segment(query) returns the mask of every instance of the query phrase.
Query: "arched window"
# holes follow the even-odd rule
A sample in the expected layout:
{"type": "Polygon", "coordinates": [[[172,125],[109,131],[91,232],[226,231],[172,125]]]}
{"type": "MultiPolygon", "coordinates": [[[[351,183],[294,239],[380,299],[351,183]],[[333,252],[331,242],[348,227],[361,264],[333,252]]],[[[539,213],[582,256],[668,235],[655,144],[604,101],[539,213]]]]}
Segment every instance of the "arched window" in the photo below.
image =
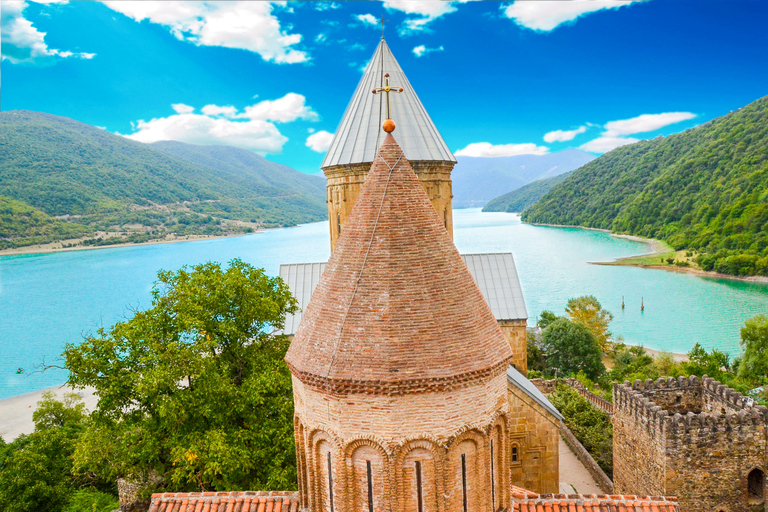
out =
{"type": "Polygon", "coordinates": [[[764,500],[765,477],[763,472],[760,468],[755,468],[748,474],[748,493],[750,501],[756,501],[760,502],[764,500]]]}
{"type": "Polygon", "coordinates": [[[425,447],[426,442],[420,441],[416,448],[411,449],[403,458],[400,464],[400,470],[402,477],[402,494],[407,497],[404,508],[405,512],[437,512],[437,493],[436,484],[438,479],[436,473],[435,458],[433,452],[425,447]]]}
{"type": "Polygon", "coordinates": [[[366,444],[358,447],[351,454],[352,486],[350,509],[355,512],[373,512],[381,509],[384,498],[384,476],[383,471],[385,463],[381,454],[375,447],[366,444]]]}
{"type": "Polygon", "coordinates": [[[518,446],[513,444],[511,452],[511,462],[516,463],[520,461],[519,450],[518,446]]]}
{"type": "Polygon", "coordinates": [[[452,492],[454,496],[448,508],[449,512],[474,512],[481,509],[482,493],[488,488],[483,485],[479,463],[479,449],[474,440],[466,439],[457,444],[452,450],[451,461],[453,477],[451,484],[456,491],[452,492]]]}
{"type": "Polygon", "coordinates": [[[340,237],[341,231],[340,215],[338,212],[337,214],[337,233],[340,237]]]}

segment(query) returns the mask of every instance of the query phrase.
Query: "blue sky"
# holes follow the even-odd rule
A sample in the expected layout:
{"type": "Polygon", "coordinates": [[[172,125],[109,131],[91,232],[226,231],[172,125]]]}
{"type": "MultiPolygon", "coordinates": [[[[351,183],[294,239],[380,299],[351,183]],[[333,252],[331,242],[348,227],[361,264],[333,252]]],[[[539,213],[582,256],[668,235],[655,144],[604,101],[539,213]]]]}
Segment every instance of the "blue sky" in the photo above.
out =
{"type": "Polygon", "coordinates": [[[493,2],[468,1],[436,2],[386,0],[382,2],[69,2],[52,0],[44,3],[1,1],[2,85],[0,108],[35,110],[68,117],[146,142],[169,139],[201,144],[229,144],[249,149],[304,172],[317,173],[325,150],[382,32],[374,20],[384,15],[386,40],[452,151],[458,155],[501,156],[581,148],[598,154],[628,142],[678,132],[732,111],[768,93],[768,2],[761,0],[604,0],[493,2]]]}

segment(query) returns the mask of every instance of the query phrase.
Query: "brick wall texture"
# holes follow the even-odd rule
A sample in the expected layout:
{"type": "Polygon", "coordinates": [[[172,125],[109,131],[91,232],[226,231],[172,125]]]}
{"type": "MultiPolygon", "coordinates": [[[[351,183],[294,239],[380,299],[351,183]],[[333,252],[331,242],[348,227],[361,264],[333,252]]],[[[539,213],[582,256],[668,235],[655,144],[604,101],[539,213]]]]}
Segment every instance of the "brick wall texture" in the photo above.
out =
{"type": "Polygon", "coordinates": [[[768,467],[767,446],[768,408],[754,404],[752,400],[710,378],[685,378],[626,382],[622,385],[614,384],[614,492],[640,494],[678,496],[681,512],[710,511],[736,512],[743,511],[766,511],[766,483],[764,473],[768,467]]]}
{"type": "Polygon", "coordinates": [[[286,360],[293,375],[296,439],[301,508],[307,511],[403,511],[486,512],[511,509],[510,422],[506,370],[512,358],[511,346],[492,314],[416,175],[392,136],[388,135],[380,150],[293,339],[286,360]]]}

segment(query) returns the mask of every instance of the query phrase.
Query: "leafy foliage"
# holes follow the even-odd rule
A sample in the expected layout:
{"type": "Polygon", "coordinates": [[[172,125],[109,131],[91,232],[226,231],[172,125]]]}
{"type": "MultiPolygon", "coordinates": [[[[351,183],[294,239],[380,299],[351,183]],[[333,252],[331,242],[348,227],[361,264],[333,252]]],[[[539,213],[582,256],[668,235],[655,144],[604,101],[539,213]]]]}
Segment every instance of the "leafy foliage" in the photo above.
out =
{"type": "Polygon", "coordinates": [[[283,358],[290,342],[286,336],[271,334],[283,326],[285,314],[297,310],[296,302],[281,279],[267,277],[264,272],[235,258],[226,270],[211,262],[173,272],[160,272],[153,293],[152,309],[136,312],[133,318],[88,338],[79,346],[68,345],[64,351],[72,385],[96,387],[99,404],[75,451],[75,466],[106,479],[155,473],[165,480],[167,490],[201,490],[288,489],[296,487],[296,467],[293,437],[291,377],[283,358]]]}
{"type": "Polygon", "coordinates": [[[682,133],[620,147],[581,167],[523,214],[523,220],[528,222],[592,227],[665,240],[676,249],[689,249],[699,252],[696,261],[701,268],[736,275],[768,275],[768,103],[767,96],[738,110],[682,133]]]}
{"type": "Polygon", "coordinates": [[[29,111],[0,111],[0,195],[18,202],[8,206],[8,199],[0,201],[0,249],[77,237],[99,231],[127,235],[136,233],[160,240],[166,235],[211,234],[217,235],[253,230],[253,224],[266,227],[285,226],[326,219],[325,186],[323,180],[269,161],[248,151],[227,147],[196,146],[170,142],[149,145],[136,142],[67,118],[29,111]]]}
{"type": "Polygon", "coordinates": [[[606,413],[593,407],[588,400],[580,395],[573,389],[563,384],[559,384],[554,392],[549,395],[549,400],[561,413],[564,417],[564,422],[607,475],[612,478],[613,462],[613,448],[612,444],[613,436],[613,430],[610,416],[606,413]]]}
{"type": "Polygon", "coordinates": [[[602,354],[595,338],[586,326],[563,318],[559,318],[547,326],[541,334],[543,350],[547,357],[547,363],[550,373],[557,368],[557,375],[562,377],[583,372],[589,379],[596,380],[605,370],[601,360],[602,354]]]}
{"type": "Polygon", "coordinates": [[[522,212],[534,204],[547,194],[554,186],[562,182],[567,178],[572,175],[574,171],[570,171],[553,177],[538,180],[523,186],[517,189],[497,197],[488,202],[482,210],[484,212],[504,212],[515,213],[522,212]]]}
{"type": "MultiPolygon", "coordinates": [[[[33,416],[36,431],[28,435],[22,435],[7,445],[0,440],[0,512],[58,512],[65,510],[90,511],[89,504],[94,502],[94,496],[113,505],[117,502],[115,495],[104,491],[116,491],[113,487],[86,474],[74,472],[72,466],[72,457],[81,432],[86,420],[83,403],[77,394],[66,395],[63,401],[57,401],[53,393],[44,393],[33,416]],[[74,499],[79,493],[83,497],[74,499]]],[[[105,511],[103,507],[94,509],[98,512],[105,511]]]]}
{"type": "Polygon", "coordinates": [[[608,325],[613,319],[613,315],[608,311],[603,309],[596,297],[589,295],[570,299],[567,304],[566,308],[566,312],[571,320],[585,326],[592,334],[601,350],[606,351],[609,347],[612,335],[608,329],[608,325]]]}
{"type": "Polygon", "coordinates": [[[757,316],[747,320],[741,331],[741,344],[744,351],[739,363],[738,370],[739,377],[760,385],[768,384],[768,318],[764,315],[757,315],[757,316]]]}

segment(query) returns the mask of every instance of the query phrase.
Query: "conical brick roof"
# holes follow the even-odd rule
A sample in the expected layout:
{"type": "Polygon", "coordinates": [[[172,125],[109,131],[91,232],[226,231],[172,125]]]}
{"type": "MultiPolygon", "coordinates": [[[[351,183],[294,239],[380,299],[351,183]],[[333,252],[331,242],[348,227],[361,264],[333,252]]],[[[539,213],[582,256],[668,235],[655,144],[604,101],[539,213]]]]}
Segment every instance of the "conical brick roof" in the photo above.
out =
{"type": "Polygon", "coordinates": [[[361,79],[336,131],[322,164],[321,168],[373,161],[384,138],[381,126],[386,117],[386,100],[384,94],[372,95],[372,89],[384,86],[384,74],[389,73],[392,85],[404,88],[404,94],[395,94],[391,101],[391,116],[397,123],[398,140],[408,160],[444,161],[457,162],[447,146],[383,37],[361,79]]]}
{"type": "Polygon", "coordinates": [[[509,344],[397,142],[390,133],[383,142],[336,247],[305,312],[286,357],[292,372],[304,383],[338,391],[400,393],[456,387],[505,371],[512,354],[509,344]]]}

